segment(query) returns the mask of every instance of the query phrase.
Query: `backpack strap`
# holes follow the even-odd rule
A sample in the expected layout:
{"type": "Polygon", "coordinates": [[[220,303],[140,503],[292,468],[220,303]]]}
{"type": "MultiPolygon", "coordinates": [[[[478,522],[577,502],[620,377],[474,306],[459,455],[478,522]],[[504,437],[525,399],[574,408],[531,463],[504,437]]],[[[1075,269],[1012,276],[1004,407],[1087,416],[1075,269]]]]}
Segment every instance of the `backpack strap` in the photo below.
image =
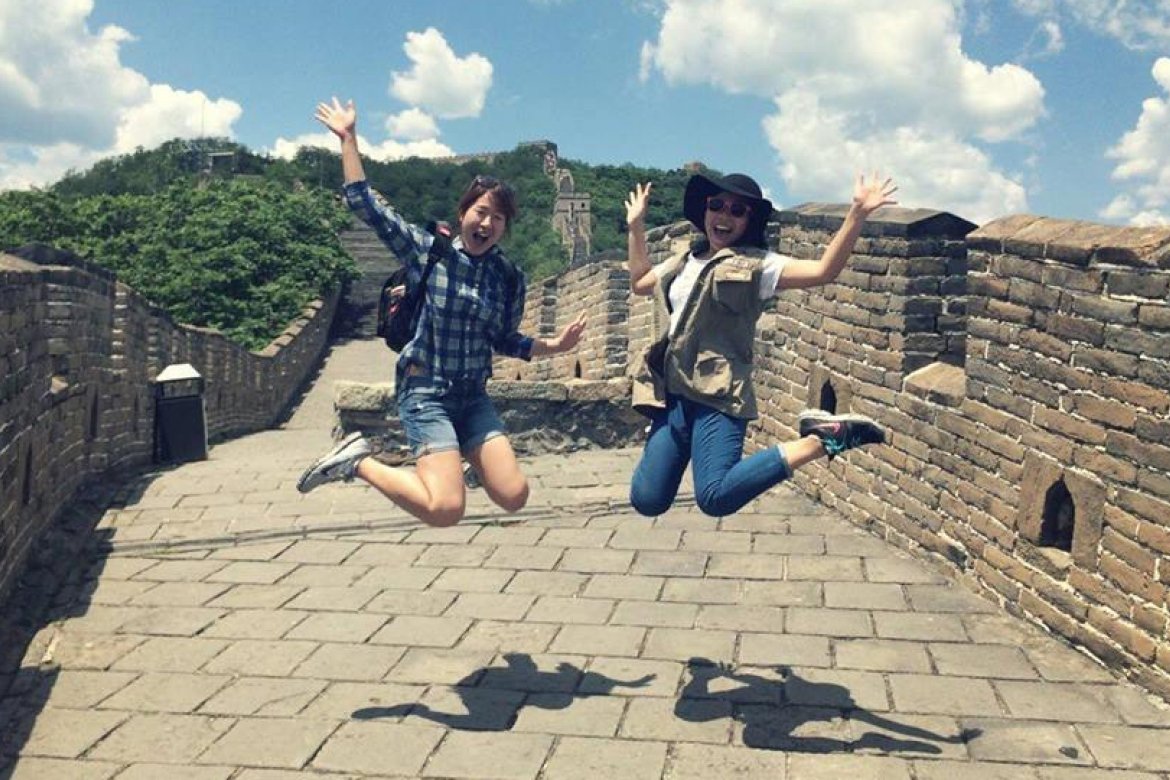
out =
{"type": "Polygon", "coordinates": [[[451,246],[451,228],[446,222],[429,221],[426,225],[426,230],[433,235],[433,240],[429,248],[427,260],[422,273],[418,289],[420,297],[425,301],[427,290],[427,282],[434,267],[438,262],[445,258],[451,246]]]}

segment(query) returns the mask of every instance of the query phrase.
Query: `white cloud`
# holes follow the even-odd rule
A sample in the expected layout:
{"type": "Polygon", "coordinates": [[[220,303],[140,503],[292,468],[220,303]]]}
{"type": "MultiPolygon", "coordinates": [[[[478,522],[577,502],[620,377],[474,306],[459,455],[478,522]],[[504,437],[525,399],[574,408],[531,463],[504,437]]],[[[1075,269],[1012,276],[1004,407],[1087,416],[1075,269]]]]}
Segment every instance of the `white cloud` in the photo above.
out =
{"type": "Polygon", "coordinates": [[[120,65],[119,46],[133,37],[120,27],[107,26],[92,34],[85,23],[92,9],[92,0],[6,0],[0,4],[0,117],[0,142],[46,145],[66,141],[92,147],[112,144],[116,123],[112,120],[123,107],[149,99],[149,84],[141,74],[120,65]]]}
{"type": "Polygon", "coordinates": [[[486,94],[492,84],[493,68],[491,62],[480,54],[472,53],[462,58],[456,56],[441,33],[436,28],[429,28],[422,33],[408,32],[404,50],[414,65],[408,73],[393,72],[390,88],[391,95],[412,106],[444,119],[479,116],[483,108],[486,94]]]}
{"type": "Polygon", "coordinates": [[[92,33],[86,22],[93,8],[93,0],[3,0],[0,9],[0,187],[22,187],[51,183],[70,168],[83,169],[102,157],[160,143],[174,137],[191,137],[201,134],[228,135],[243,109],[228,99],[209,100],[205,95],[150,83],[145,76],[120,64],[120,45],[134,39],[129,32],[112,24],[92,33]]]}
{"type": "Polygon", "coordinates": [[[456,153],[449,147],[435,139],[426,139],[417,141],[401,142],[390,139],[377,145],[366,147],[364,153],[373,159],[384,161],[403,159],[411,157],[430,158],[451,157],[456,153]]]}
{"type": "MultiPolygon", "coordinates": [[[[292,139],[287,139],[279,136],[270,148],[264,151],[275,157],[288,160],[292,160],[301,148],[323,148],[334,152],[338,151],[338,138],[330,132],[320,132],[299,135],[292,139]]],[[[364,146],[366,139],[359,134],[358,138],[359,144],[364,146]]]]}
{"type": "Polygon", "coordinates": [[[386,130],[393,137],[413,141],[418,141],[438,138],[440,132],[435,119],[429,114],[417,108],[411,108],[394,115],[389,116],[386,121],[386,130]]]}
{"type": "Polygon", "coordinates": [[[128,153],[139,147],[152,148],[175,137],[222,137],[231,135],[233,124],[242,116],[242,108],[235,102],[227,99],[209,100],[204,93],[178,90],[163,84],[151,85],[149,101],[124,109],[120,114],[114,153],[128,153]]]}
{"type": "MultiPolygon", "coordinates": [[[[427,139],[405,142],[387,140],[379,144],[374,144],[367,138],[359,134],[358,141],[362,154],[371,159],[382,161],[392,161],[411,157],[436,158],[453,156],[455,152],[450,148],[434,139],[427,139]]],[[[268,152],[274,156],[285,159],[292,159],[301,147],[319,147],[335,151],[339,148],[336,136],[327,132],[300,135],[292,139],[278,138],[268,152]]]]}
{"type": "Polygon", "coordinates": [[[792,194],[802,199],[841,198],[856,160],[866,159],[866,168],[875,163],[898,177],[904,202],[951,210],[974,222],[1027,207],[1025,193],[1016,176],[1000,172],[975,141],[994,143],[1021,137],[1043,117],[1044,88],[1030,71],[1011,63],[987,65],[964,53],[955,6],[947,0],[904,0],[894,6],[883,0],[825,0],[798,4],[785,0],[669,0],[656,41],[643,45],[640,65],[644,77],[655,69],[671,84],[706,83],[729,92],[756,94],[774,99],[777,112],[765,120],[766,135],[781,158],[780,172],[792,194]],[[838,171],[831,182],[825,170],[838,171]]]}
{"type": "Polygon", "coordinates": [[[33,147],[13,144],[0,144],[0,190],[21,189],[45,185],[57,180],[70,170],[82,170],[91,166],[103,156],[100,152],[67,142],[33,147]]]}
{"type": "Polygon", "coordinates": [[[1170,4],[1165,0],[1013,0],[1014,6],[1024,14],[1052,19],[1067,18],[1099,34],[1114,38],[1127,47],[1136,50],[1165,50],[1170,44],[1170,4]]]}
{"type": "Polygon", "coordinates": [[[1162,97],[1152,97],[1142,101],[1142,111],[1133,129],[1124,134],[1118,142],[1106,152],[1106,157],[1119,161],[1112,172],[1112,179],[1132,185],[1132,190],[1116,197],[1100,214],[1105,218],[1126,221],[1137,225],[1170,224],[1170,57],[1160,57],[1152,68],[1153,78],[1166,94],[1162,97]]]}
{"type": "Polygon", "coordinates": [[[781,159],[780,174],[801,200],[846,202],[856,173],[877,170],[894,177],[899,188],[896,198],[903,204],[945,209],[979,224],[1000,215],[1026,209],[1026,192],[1019,181],[997,170],[987,155],[956,137],[906,125],[879,128],[866,118],[821,105],[817,96],[808,90],[792,89],[776,100],[777,112],[763,120],[765,135],[781,159]]]}

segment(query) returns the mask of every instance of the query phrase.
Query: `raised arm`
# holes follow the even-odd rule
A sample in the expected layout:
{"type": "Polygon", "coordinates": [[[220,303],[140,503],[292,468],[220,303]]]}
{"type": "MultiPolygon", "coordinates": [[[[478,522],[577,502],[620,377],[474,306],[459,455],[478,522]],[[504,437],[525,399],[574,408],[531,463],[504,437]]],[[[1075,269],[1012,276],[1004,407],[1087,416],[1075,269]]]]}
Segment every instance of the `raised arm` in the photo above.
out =
{"type": "Polygon", "coordinates": [[[625,202],[628,228],[628,265],[631,289],[636,295],[648,295],[652,293],[658,277],[653,269],[649,260],[645,232],[645,214],[652,185],[648,182],[644,184],[636,184],[634,189],[628,196],[625,202]]]}
{"type": "Polygon", "coordinates": [[[775,289],[805,288],[826,284],[833,281],[844,267],[866,220],[879,207],[897,203],[891,198],[897,189],[890,178],[881,179],[875,171],[868,183],[863,175],[859,174],[855,185],[851,206],[841,226],[833,237],[819,260],[792,260],[785,265],[775,289]]]}
{"type": "Polygon", "coordinates": [[[319,103],[314,116],[340,139],[343,174],[346,184],[364,180],[365,176],[359,153],[356,129],[356,107],[351,99],[344,105],[334,96],[331,104],[319,103]]]}

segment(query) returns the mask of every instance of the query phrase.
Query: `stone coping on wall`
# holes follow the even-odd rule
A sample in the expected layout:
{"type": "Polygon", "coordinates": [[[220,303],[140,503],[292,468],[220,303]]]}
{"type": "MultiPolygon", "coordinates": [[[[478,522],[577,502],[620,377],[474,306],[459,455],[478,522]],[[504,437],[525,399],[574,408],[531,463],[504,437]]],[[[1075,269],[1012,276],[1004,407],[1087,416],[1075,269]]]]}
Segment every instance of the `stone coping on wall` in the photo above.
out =
{"type": "Polygon", "coordinates": [[[912,395],[937,403],[951,407],[956,407],[961,405],[966,396],[967,373],[964,367],[940,362],[935,362],[907,375],[905,382],[905,390],[912,395]]]}
{"type": "MultiPolygon", "coordinates": [[[[487,384],[488,396],[498,400],[518,399],[557,402],[629,402],[631,395],[631,382],[627,377],[605,380],[570,379],[563,381],[532,381],[512,380],[492,381],[487,384]]],[[[369,383],[350,381],[337,381],[334,386],[334,405],[337,412],[350,411],[358,412],[383,411],[395,412],[395,382],[369,383]]]]}
{"type": "Polygon", "coordinates": [[[995,253],[1057,260],[1081,266],[1099,265],[1121,265],[1152,269],[1170,269],[1170,227],[1122,227],[1022,214],[995,219],[967,236],[969,248],[995,253]]]}
{"type": "MultiPolygon", "coordinates": [[[[605,380],[525,381],[498,380],[489,382],[487,389],[518,453],[529,455],[552,452],[563,452],[592,447],[619,447],[639,443],[648,421],[630,407],[631,383],[626,377],[605,380]]],[[[388,460],[401,461],[406,442],[398,421],[394,382],[370,383],[341,381],[334,384],[335,431],[339,436],[358,430],[375,439],[385,451],[395,454],[388,460]]]]}
{"type": "MultiPolygon", "coordinates": [[[[877,210],[868,217],[862,229],[862,235],[871,237],[940,238],[961,239],[977,227],[975,224],[948,212],[931,209],[888,206],[877,210]]],[[[850,209],[849,204],[819,203],[812,202],[785,208],[773,213],[772,220],[782,225],[798,224],[807,228],[818,228],[834,232],[843,223],[850,209]]]]}

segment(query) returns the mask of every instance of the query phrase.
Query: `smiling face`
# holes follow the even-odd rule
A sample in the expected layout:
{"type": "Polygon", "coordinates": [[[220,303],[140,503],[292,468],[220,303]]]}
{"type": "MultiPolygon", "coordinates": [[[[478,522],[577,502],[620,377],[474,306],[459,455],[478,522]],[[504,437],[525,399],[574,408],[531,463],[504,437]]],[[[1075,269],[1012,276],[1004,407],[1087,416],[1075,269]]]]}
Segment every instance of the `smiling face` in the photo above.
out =
{"type": "Polygon", "coordinates": [[[707,199],[707,211],[703,218],[703,225],[707,230],[707,238],[713,251],[735,246],[746,230],[751,219],[751,202],[729,192],[722,192],[707,199]]]}
{"type": "Polygon", "coordinates": [[[715,251],[736,245],[744,235],[751,219],[751,202],[737,195],[726,192],[722,192],[707,199],[704,221],[705,232],[712,250],[715,251]]]}
{"type": "Polygon", "coordinates": [[[508,224],[508,216],[505,210],[496,200],[492,191],[487,191],[482,194],[460,213],[460,234],[465,252],[472,256],[479,256],[487,252],[502,239],[508,224]]]}

